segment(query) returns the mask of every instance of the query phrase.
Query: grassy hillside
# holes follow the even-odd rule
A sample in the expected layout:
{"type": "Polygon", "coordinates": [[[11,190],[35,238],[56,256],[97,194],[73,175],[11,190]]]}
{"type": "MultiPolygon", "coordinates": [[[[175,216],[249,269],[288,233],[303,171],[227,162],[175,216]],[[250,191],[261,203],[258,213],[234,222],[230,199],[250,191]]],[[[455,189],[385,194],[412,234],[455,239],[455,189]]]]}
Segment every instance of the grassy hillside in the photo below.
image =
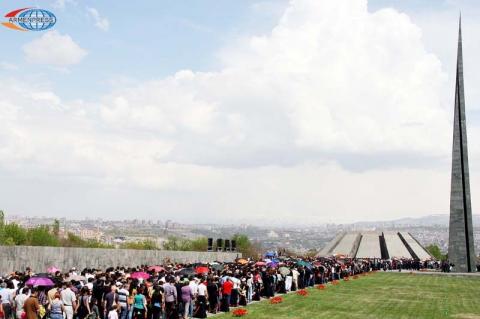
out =
{"type": "MultiPolygon", "coordinates": [[[[462,318],[467,319],[480,318],[480,277],[456,277],[433,275],[422,275],[390,273],[380,272],[346,282],[341,281],[339,285],[334,286],[329,284],[325,290],[313,289],[308,290],[309,294],[305,297],[294,294],[283,296],[283,302],[279,304],[272,304],[268,301],[264,301],[248,306],[248,314],[242,318],[248,319],[315,318],[363,319],[372,318],[386,319],[417,318],[462,318]]],[[[232,318],[232,314],[223,314],[216,318],[232,318]]]]}

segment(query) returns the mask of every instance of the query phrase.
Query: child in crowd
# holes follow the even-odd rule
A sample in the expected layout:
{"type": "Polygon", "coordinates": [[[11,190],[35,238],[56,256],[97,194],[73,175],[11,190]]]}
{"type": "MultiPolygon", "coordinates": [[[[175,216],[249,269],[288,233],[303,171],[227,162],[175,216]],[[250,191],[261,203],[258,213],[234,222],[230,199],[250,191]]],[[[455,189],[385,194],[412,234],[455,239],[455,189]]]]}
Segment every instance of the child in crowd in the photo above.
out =
{"type": "Polygon", "coordinates": [[[108,319],[118,319],[118,313],[117,308],[116,306],[112,306],[110,309],[109,313],[108,314],[108,319]]]}

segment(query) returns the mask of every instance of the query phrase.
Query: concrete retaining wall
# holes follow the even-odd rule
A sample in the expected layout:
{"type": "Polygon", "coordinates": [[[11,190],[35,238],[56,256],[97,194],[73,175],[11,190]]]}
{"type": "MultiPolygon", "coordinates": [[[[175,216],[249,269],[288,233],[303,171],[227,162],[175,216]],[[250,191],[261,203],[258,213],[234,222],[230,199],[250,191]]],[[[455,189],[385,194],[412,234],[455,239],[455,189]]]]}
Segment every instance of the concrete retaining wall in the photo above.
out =
{"type": "Polygon", "coordinates": [[[3,274],[18,270],[23,272],[26,267],[31,267],[34,272],[45,272],[48,266],[54,266],[64,271],[76,267],[77,269],[90,268],[95,268],[104,269],[108,267],[125,266],[131,267],[143,264],[152,265],[160,264],[167,258],[174,262],[184,263],[189,262],[233,261],[237,256],[241,257],[241,253],[215,252],[194,252],[151,250],[107,249],[81,248],[53,247],[11,246],[0,246],[0,274],[3,274]]]}

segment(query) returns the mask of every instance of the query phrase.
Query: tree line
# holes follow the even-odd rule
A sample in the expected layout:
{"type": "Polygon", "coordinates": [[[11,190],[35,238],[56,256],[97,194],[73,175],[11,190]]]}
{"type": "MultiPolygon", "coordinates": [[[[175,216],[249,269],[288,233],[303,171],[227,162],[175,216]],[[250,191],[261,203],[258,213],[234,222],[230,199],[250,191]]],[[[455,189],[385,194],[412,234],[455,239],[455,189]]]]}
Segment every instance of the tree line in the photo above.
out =
{"type": "MultiPolygon", "coordinates": [[[[168,237],[166,241],[159,245],[155,241],[151,239],[135,242],[127,242],[116,246],[93,239],[84,239],[79,236],[69,232],[64,236],[60,236],[60,224],[59,220],[55,220],[52,225],[41,225],[31,228],[24,227],[15,223],[5,223],[5,219],[4,212],[0,210],[0,245],[9,246],[21,245],[30,246],[72,247],[91,248],[115,248],[126,249],[149,250],[160,250],[193,251],[207,251],[208,242],[206,237],[190,239],[173,236],[168,237]]],[[[246,235],[236,234],[231,238],[237,242],[237,250],[247,257],[256,257],[260,251],[259,246],[251,242],[246,235]]]]}

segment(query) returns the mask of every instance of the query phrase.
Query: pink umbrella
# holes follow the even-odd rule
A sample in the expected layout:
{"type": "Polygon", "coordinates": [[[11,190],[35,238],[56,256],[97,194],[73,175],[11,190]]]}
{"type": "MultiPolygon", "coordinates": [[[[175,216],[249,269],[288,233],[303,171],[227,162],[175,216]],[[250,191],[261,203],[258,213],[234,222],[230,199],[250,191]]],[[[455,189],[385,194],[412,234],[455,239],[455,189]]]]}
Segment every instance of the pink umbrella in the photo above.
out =
{"type": "Polygon", "coordinates": [[[165,268],[162,267],[157,265],[158,266],[152,266],[148,268],[148,271],[160,272],[165,271],[165,268]]]}
{"type": "Polygon", "coordinates": [[[264,262],[258,261],[260,262],[256,262],[255,265],[258,266],[266,266],[266,263],[264,262]]]}
{"type": "Polygon", "coordinates": [[[131,274],[130,278],[137,279],[146,279],[150,278],[150,275],[144,272],[135,272],[131,274]]]}
{"type": "Polygon", "coordinates": [[[54,266],[51,266],[47,268],[47,272],[50,273],[57,273],[55,272],[60,271],[60,269],[58,269],[58,268],[54,266]]]}

